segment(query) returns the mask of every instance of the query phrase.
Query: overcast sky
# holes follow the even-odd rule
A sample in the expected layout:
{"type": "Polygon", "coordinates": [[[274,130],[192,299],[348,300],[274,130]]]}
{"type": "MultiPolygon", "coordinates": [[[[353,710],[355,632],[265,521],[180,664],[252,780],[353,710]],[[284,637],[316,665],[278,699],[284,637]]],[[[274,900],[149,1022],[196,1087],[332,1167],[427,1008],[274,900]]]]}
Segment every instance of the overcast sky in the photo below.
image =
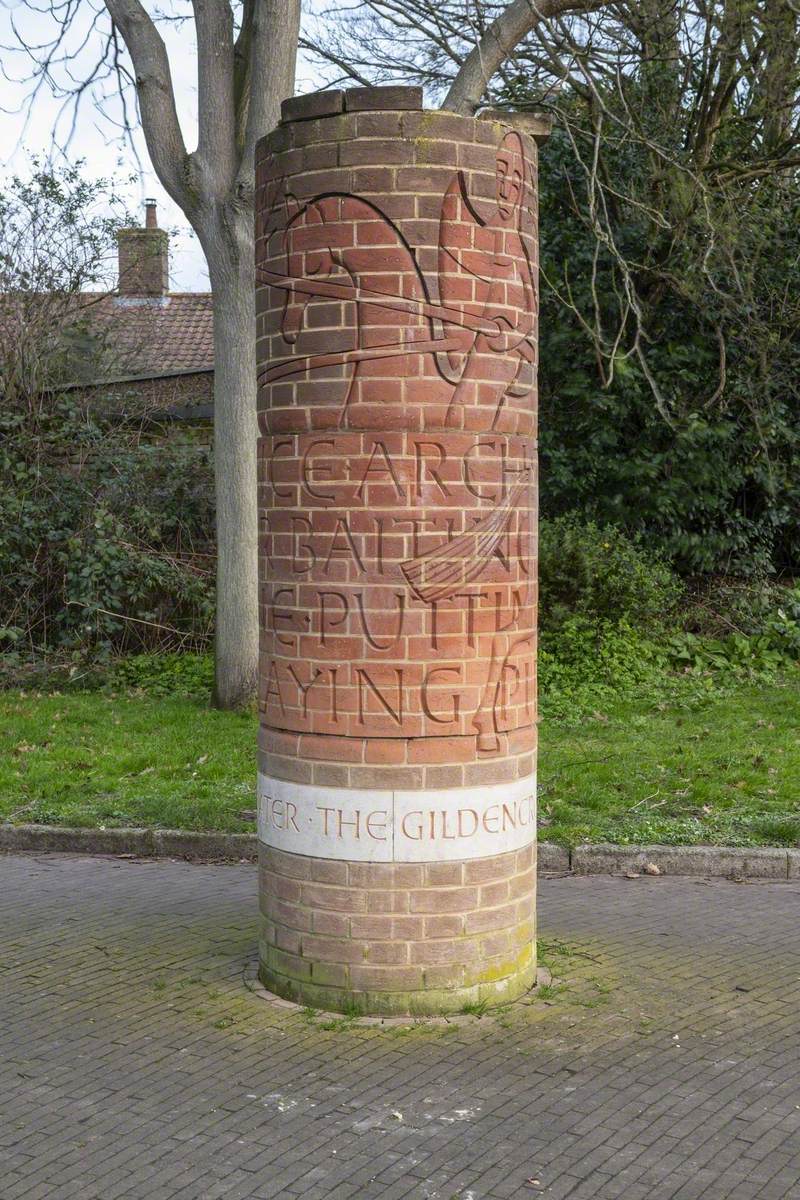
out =
{"type": "MultiPolygon", "coordinates": [[[[171,232],[170,275],[172,291],[208,291],[208,276],[203,253],[183,215],[158,182],[149,161],[141,132],[137,130],[134,141],[141,161],[141,170],[132,148],[119,138],[120,107],[113,99],[101,101],[100,113],[96,101],[102,97],[100,88],[81,102],[71,137],[73,107],[63,110],[63,101],[55,99],[45,86],[29,104],[25,101],[31,87],[23,81],[30,68],[23,55],[13,56],[3,49],[3,66],[7,79],[0,79],[0,127],[2,131],[0,169],[0,181],[12,174],[27,174],[31,153],[47,157],[53,153],[54,144],[64,147],[70,160],[85,159],[88,175],[112,179],[116,190],[131,212],[143,214],[143,199],[154,196],[158,203],[159,224],[171,232]]],[[[178,25],[167,24],[160,27],[169,52],[179,114],[187,147],[196,145],[196,59],[192,38],[192,21],[178,25]]],[[[22,0],[5,0],[0,11],[0,46],[7,47],[15,41],[14,24],[29,44],[50,40],[54,26],[48,16],[30,10],[22,0]]],[[[73,74],[80,79],[97,59],[97,47],[110,26],[101,0],[85,0],[81,7],[84,23],[73,32],[73,46],[87,34],[88,44],[73,67],[73,74]],[[96,12],[99,16],[97,31],[92,32],[89,23],[96,12]]],[[[298,63],[297,92],[304,92],[324,86],[324,82],[306,60],[298,63]]],[[[109,79],[104,89],[111,94],[114,87],[109,79]]]]}

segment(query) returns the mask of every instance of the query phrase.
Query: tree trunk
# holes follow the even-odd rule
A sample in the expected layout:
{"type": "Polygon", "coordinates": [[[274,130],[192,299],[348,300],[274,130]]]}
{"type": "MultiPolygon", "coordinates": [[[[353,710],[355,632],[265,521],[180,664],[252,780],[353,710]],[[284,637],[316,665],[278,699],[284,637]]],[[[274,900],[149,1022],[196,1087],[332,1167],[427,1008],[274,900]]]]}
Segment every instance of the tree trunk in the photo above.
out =
{"type": "Polygon", "coordinates": [[[240,210],[232,214],[227,229],[216,228],[212,238],[204,239],[214,299],[214,445],[216,490],[217,570],[214,704],[223,709],[240,708],[250,703],[256,694],[258,666],[258,584],[257,580],[256,403],[254,280],[254,255],[251,213],[240,210]]]}

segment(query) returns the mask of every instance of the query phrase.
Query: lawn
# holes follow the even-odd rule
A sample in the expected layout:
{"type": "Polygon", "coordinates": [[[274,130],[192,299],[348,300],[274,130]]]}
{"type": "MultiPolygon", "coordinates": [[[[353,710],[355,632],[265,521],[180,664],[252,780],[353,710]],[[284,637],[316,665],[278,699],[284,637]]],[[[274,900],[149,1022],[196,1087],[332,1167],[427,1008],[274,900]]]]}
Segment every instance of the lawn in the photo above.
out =
{"type": "MultiPolygon", "coordinates": [[[[541,838],[568,844],[593,841],[800,845],[800,689],[794,681],[790,685],[741,683],[704,695],[696,688],[676,686],[666,701],[647,694],[614,702],[568,723],[547,720],[546,703],[541,728],[540,775],[541,838]]],[[[254,806],[255,717],[212,711],[196,699],[99,692],[42,693],[0,692],[0,819],[81,826],[153,825],[169,828],[243,830],[253,828],[237,814],[254,806]]]]}

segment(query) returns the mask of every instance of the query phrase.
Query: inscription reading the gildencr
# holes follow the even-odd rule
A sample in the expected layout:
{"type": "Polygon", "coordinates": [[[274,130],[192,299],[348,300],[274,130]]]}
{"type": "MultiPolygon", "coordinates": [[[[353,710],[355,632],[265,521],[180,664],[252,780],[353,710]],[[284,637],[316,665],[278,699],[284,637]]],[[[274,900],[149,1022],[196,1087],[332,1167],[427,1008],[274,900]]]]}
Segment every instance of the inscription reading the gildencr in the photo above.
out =
{"type": "Polygon", "coordinates": [[[502,853],[528,845],[534,840],[536,821],[535,780],[529,778],[509,784],[435,792],[372,792],[294,784],[259,776],[259,838],[266,844],[290,852],[335,859],[385,861],[431,861],[450,858],[460,860],[502,853]]]}

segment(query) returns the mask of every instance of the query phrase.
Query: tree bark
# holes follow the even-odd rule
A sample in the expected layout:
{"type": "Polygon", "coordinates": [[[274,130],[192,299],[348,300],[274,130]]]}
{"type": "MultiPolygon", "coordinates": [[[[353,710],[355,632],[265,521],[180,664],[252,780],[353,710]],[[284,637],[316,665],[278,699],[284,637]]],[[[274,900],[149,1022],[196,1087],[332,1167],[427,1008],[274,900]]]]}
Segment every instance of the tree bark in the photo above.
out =
{"type": "Polygon", "coordinates": [[[188,154],[180,131],[167,52],[157,27],[140,0],[105,0],[109,12],[131,55],[144,133],[153,165],[162,184],[183,210],[198,235],[208,263],[213,299],[215,368],[214,393],[214,440],[218,548],[214,703],[225,709],[248,705],[257,693],[258,635],[254,230],[254,152],[257,139],[269,132],[279,118],[281,100],[292,93],[299,28],[300,0],[244,0],[240,32],[234,44],[232,11],[229,0],[193,0],[198,53],[198,148],[188,154]]]}
{"type": "Polygon", "coordinates": [[[241,708],[251,702],[257,690],[258,652],[258,584],[257,569],[255,308],[254,303],[254,244],[250,207],[233,209],[229,201],[225,204],[223,220],[215,222],[211,232],[201,237],[207,258],[214,301],[214,436],[217,554],[215,673],[214,704],[223,709],[241,708]]]}

